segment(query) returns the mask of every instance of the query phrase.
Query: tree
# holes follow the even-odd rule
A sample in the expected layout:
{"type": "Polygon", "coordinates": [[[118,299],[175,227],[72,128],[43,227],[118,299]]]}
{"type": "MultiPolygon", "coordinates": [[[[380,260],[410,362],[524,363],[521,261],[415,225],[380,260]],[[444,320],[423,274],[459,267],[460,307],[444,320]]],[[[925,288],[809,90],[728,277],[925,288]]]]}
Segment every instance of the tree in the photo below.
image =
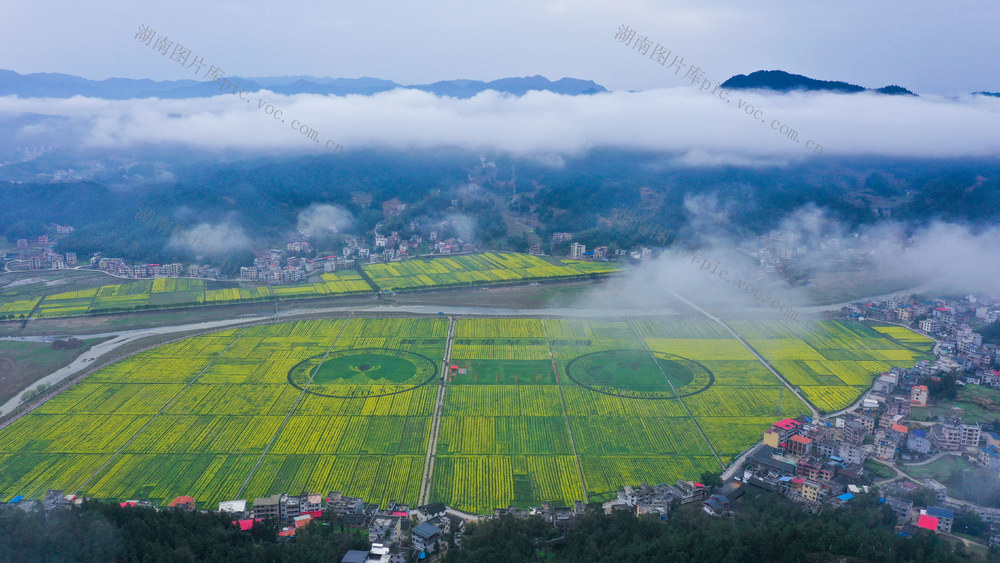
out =
{"type": "Polygon", "coordinates": [[[987,524],[983,522],[981,518],[977,513],[970,510],[959,515],[955,518],[953,526],[953,531],[964,533],[978,537],[982,536],[989,528],[987,524]]]}
{"type": "Polygon", "coordinates": [[[703,471],[700,476],[700,482],[714,492],[715,490],[723,485],[723,482],[720,475],[710,471],[703,471]]]}

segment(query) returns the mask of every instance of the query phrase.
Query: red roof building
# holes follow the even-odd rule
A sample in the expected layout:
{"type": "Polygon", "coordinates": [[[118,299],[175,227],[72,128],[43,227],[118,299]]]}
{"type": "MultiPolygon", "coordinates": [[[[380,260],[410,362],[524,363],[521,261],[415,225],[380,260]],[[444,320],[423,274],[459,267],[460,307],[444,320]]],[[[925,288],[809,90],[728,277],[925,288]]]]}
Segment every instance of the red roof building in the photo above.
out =
{"type": "Polygon", "coordinates": [[[775,426],[783,430],[793,430],[802,424],[797,421],[793,419],[787,418],[780,421],[774,423],[774,427],[775,426]]]}
{"type": "Polygon", "coordinates": [[[254,522],[259,522],[263,520],[259,518],[257,519],[248,519],[234,520],[233,525],[238,525],[241,531],[249,531],[253,526],[254,522]]]}
{"type": "Polygon", "coordinates": [[[196,502],[194,498],[189,496],[177,496],[168,506],[168,508],[192,512],[196,510],[196,502]]]}
{"type": "Polygon", "coordinates": [[[938,531],[939,518],[927,515],[920,515],[917,524],[918,527],[934,531],[938,531]]]}
{"type": "Polygon", "coordinates": [[[805,456],[810,453],[813,440],[807,437],[799,435],[794,435],[787,441],[787,451],[790,455],[797,456],[805,456]]]}

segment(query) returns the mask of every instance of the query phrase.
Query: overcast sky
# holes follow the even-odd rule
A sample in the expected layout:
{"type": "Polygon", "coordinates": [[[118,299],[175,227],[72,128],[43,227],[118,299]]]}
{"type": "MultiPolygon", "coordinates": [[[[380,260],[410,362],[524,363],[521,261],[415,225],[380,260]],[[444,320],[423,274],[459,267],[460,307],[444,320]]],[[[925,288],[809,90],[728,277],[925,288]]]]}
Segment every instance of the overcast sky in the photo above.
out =
{"type": "Polygon", "coordinates": [[[677,79],[612,39],[621,23],[669,48],[716,80],[761,69],[780,69],[822,79],[844,80],[871,88],[896,83],[917,92],[947,95],[980,90],[1000,91],[996,62],[1000,45],[1000,2],[990,1],[951,3],[923,0],[877,2],[849,0],[825,3],[766,0],[761,2],[661,2],[637,0],[519,0],[511,2],[411,2],[395,0],[368,2],[291,1],[146,2],[104,1],[99,3],[41,0],[29,3],[5,0],[0,21],[0,67],[22,73],[61,72],[96,79],[119,77],[167,80],[190,78],[183,68],[134,40],[134,33],[144,23],[234,76],[307,75],[341,77],[373,76],[410,84],[457,78],[484,79],[541,74],[553,80],[566,76],[593,80],[612,90],[648,89],[677,86],[677,79]]]}

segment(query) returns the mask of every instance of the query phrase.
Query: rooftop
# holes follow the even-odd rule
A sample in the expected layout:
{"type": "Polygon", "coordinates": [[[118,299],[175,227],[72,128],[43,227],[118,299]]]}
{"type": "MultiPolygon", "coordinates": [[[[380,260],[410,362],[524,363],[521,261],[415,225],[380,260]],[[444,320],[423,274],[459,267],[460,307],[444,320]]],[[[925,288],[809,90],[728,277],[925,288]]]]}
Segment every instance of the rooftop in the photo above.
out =
{"type": "Polygon", "coordinates": [[[787,418],[777,422],[773,425],[785,430],[791,430],[796,428],[802,424],[794,419],[787,418]]]}
{"type": "Polygon", "coordinates": [[[426,540],[436,535],[443,533],[441,529],[429,523],[424,522],[412,529],[411,533],[426,540]]]}
{"type": "Polygon", "coordinates": [[[927,515],[937,518],[943,518],[954,519],[954,513],[950,510],[937,506],[931,506],[926,509],[927,515]]]}
{"type": "Polygon", "coordinates": [[[180,504],[189,504],[194,502],[194,498],[190,496],[178,496],[167,506],[174,507],[180,504]]]}

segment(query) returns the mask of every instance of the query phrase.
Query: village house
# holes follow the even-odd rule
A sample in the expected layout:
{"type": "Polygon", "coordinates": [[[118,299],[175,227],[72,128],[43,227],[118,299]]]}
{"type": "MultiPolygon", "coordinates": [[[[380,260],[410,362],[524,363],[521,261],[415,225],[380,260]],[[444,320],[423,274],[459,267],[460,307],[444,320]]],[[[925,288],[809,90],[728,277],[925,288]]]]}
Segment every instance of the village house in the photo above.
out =
{"type": "Polygon", "coordinates": [[[368,528],[370,542],[383,541],[393,542],[398,539],[401,529],[401,518],[397,516],[383,515],[377,515],[372,520],[368,528]]]}
{"type": "Polygon", "coordinates": [[[436,526],[428,522],[422,522],[411,530],[411,535],[413,547],[417,550],[425,552],[428,554],[434,553],[438,549],[438,545],[443,536],[443,531],[436,526]]]}

